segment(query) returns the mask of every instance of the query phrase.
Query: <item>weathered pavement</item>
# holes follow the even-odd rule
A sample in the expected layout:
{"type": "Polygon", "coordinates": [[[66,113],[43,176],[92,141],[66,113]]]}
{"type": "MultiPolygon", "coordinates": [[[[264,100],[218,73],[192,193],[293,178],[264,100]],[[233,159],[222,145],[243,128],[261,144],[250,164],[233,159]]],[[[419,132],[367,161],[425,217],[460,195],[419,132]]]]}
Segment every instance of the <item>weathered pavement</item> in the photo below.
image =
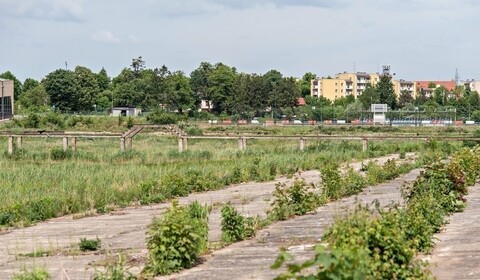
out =
{"type": "MultiPolygon", "coordinates": [[[[44,267],[49,271],[53,279],[91,279],[93,275],[92,263],[104,261],[107,255],[114,255],[119,251],[127,251],[130,256],[137,256],[141,259],[146,253],[145,232],[153,217],[161,214],[172,204],[166,203],[156,205],[133,208],[127,208],[115,211],[110,214],[79,219],[74,219],[70,216],[54,219],[40,223],[34,226],[15,230],[0,235],[0,279],[9,279],[24,266],[31,266],[44,267]],[[90,239],[99,238],[102,242],[102,248],[107,249],[106,253],[93,253],[83,254],[71,249],[77,247],[79,240],[85,237],[90,239]],[[20,256],[40,250],[59,252],[54,255],[34,258],[20,256]]],[[[220,224],[220,204],[230,201],[245,215],[264,215],[270,204],[270,199],[277,183],[282,182],[288,183],[293,180],[282,177],[272,182],[258,183],[247,183],[236,185],[220,190],[194,194],[178,200],[182,205],[196,200],[202,203],[214,205],[214,209],[210,216],[209,225],[210,229],[209,236],[210,241],[218,241],[221,235],[220,224]]],[[[287,242],[293,243],[313,236],[320,237],[324,227],[316,229],[315,224],[326,225],[331,222],[331,218],[338,207],[343,207],[341,203],[336,203],[318,211],[317,215],[326,211],[325,218],[320,218],[311,225],[303,222],[304,216],[288,223],[284,223],[270,227],[268,232],[277,232],[276,238],[272,235],[264,242],[257,243],[266,247],[275,240],[284,241],[290,231],[293,239],[287,242]],[[303,228],[303,233],[298,232],[303,228]]],[[[399,199],[399,193],[397,187],[404,181],[400,179],[393,188],[389,184],[382,187],[373,189],[368,192],[373,197],[383,198],[386,202],[399,199]]],[[[319,182],[319,171],[305,171],[300,175],[308,182],[319,182]]],[[[265,263],[268,267],[278,251],[278,247],[262,248],[262,252],[271,252],[270,257],[265,263]]],[[[399,158],[395,155],[376,159],[380,164],[391,158],[399,158]]],[[[239,243],[222,250],[222,252],[234,250],[243,243],[239,243]]],[[[354,198],[343,201],[345,206],[353,205],[354,198]]],[[[357,171],[361,166],[361,162],[351,164],[357,171]]],[[[235,264],[235,259],[230,260],[223,260],[235,264]]]]}
{"type": "Polygon", "coordinates": [[[429,257],[431,272],[439,279],[480,279],[480,184],[476,184],[475,186],[469,189],[469,195],[466,196],[467,202],[467,206],[464,212],[454,214],[449,218],[450,222],[443,231],[435,236],[438,239],[430,257],[429,257]]]}
{"type": "Polygon", "coordinates": [[[404,183],[414,181],[420,173],[420,168],[389,182],[368,188],[361,194],[334,202],[319,208],[316,213],[299,217],[286,221],[273,224],[266,229],[258,232],[257,237],[251,240],[239,242],[215,252],[202,264],[189,270],[185,270],[177,274],[165,277],[159,277],[155,279],[254,279],[272,279],[280,273],[270,269],[281,247],[290,248],[290,252],[295,256],[296,260],[303,260],[313,255],[312,251],[304,248],[311,248],[322,236],[325,230],[334,220],[335,216],[341,214],[355,206],[357,201],[362,204],[371,203],[378,200],[383,207],[393,202],[402,202],[400,188],[404,183]]]}

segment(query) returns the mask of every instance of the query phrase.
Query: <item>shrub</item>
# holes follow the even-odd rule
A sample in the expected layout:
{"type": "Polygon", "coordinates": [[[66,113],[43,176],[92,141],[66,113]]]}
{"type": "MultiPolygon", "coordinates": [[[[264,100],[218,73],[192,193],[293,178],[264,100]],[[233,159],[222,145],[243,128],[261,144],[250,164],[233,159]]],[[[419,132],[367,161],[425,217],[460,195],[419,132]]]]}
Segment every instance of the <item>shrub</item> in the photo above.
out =
{"type": "Polygon", "coordinates": [[[14,274],[13,279],[14,280],[44,280],[51,279],[51,277],[47,270],[44,268],[34,268],[31,270],[29,270],[25,268],[23,268],[21,272],[17,274],[14,274]]]}
{"type": "Polygon", "coordinates": [[[321,183],[323,193],[326,198],[335,200],[339,198],[343,195],[343,188],[340,174],[338,170],[338,164],[334,163],[326,163],[320,170],[322,180],[321,183]]]}
{"type": "Polygon", "coordinates": [[[324,202],[321,198],[320,194],[313,184],[307,185],[305,181],[303,180],[296,179],[291,187],[287,187],[285,183],[277,183],[275,191],[273,192],[274,200],[271,205],[273,209],[269,211],[269,217],[273,220],[285,220],[296,215],[303,215],[308,212],[313,211],[324,202]]]}
{"type": "Polygon", "coordinates": [[[51,150],[50,154],[50,158],[53,160],[63,160],[71,158],[74,156],[74,151],[70,150],[64,150],[59,148],[55,148],[51,150]]]}
{"type": "Polygon", "coordinates": [[[176,124],[179,120],[184,119],[182,117],[174,113],[170,113],[162,110],[156,110],[148,114],[146,118],[149,123],[162,125],[165,124],[176,124]]]}
{"type": "Polygon", "coordinates": [[[185,207],[179,206],[178,202],[174,201],[171,207],[160,217],[153,219],[152,223],[149,227],[147,241],[147,246],[149,253],[148,260],[144,269],[144,273],[151,275],[164,275],[178,271],[184,268],[188,268],[194,265],[207,247],[208,237],[208,220],[204,211],[200,211],[197,206],[185,207]]]}
{"type": "Polygon", "coordinates": [[[226,203],[221,209],[222,221],[221,220],[222,237],[222,241],[226,243],[230,243],[238,241],[243,240],[245,236],[245,229],[244,218],[230,203],[226,203]]]}
{"type": "Polygon", "coordinates": [[[105,271],[103,272],[96,271],[93,280],[133,280],[137,279],[134,275],[129,272],[128,271],[125,266],[125,261],[123,256],[119,256],[119,260],[113,264],[107,266],[105,271]]]}
{"type": "Polygon", "coordinates": [[[95,239],[80,238],[79,247],[81,251],[95,251],[101,248],[101,241],[98,237],[95,239]]]}

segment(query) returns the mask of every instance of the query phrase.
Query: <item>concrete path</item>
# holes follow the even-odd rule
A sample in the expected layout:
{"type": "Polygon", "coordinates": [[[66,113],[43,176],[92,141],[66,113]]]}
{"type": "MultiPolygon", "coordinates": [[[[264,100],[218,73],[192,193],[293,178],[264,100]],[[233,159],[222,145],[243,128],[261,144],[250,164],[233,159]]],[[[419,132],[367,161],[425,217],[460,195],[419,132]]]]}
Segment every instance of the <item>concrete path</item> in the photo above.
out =
{"type": "MultiPolygon", "coordinates": [[[[10,279],[14,272],[18,272],[24,266],[46,267],[54,279],[91,279],[94,272],[92,264],[103,262],[109,256],[114,256],[118,252],[127,252],[130,258],[138,257],[138,268],[132,271],[139,271],[146,255],[145,234],[148,226],[154,216],[160,215],[172,204],[166,203],[156,205],[133,208],[126,208],[104,215],[75,219],[71,216],[57,218],[26,228],[13,230],[7,233],[0,234],[0,279],[10,279]],[[93,239],[98,237],[102,242],[102,252],[84,253],[78,251],[78,245],[80,238],[86,238],[93,239]],[[39,250],[53,252],[53,255],[34,258],[22,256],[39,250]]],[[[220,190],[194,194],[178,200],[182,205],[196,200],[200,202],[213,205],[214,209],[209,218],[209,241],[219,241],[221,236],[220,223],[221,219],[220,212],[221,204],[230,201],[245,215],[264,215],[270,204],[273,191],[276,183],[281,182],[289,183],[293,180],[282,177],[274,181],[262,183],[251,182],[232,186],[220,190]]],[[[300,174],[308,182],[316,182],[320,180],[318,171],[307,171],[300,174]]],[[[388,201],[399,199],[399,193],[394,186],[395,192],[388,191],[381,196],[388,201]]],[[[398,154],[377,159],[380,164],[391,158],[398,158],[398,154]]],[[[271,247],[271,258],[276,255],[279,247],[271,247]]],[[[276,228],[286,230],[283,225],[273,225],[270,231],[276,228]]],[[[361,162],[351,164],[357,171],[361,166],[361,162]]],[[[352,205],[353,198],[345,201],[346,205],[352,205]]],[[[236,244],[223,250],[231,250],[240,245],[236,244]]],[[[295,224],[297,219],[291,223],[293,229],[298,228],[295,224]]],[[[296,238],[301,237],[297,230],[296,238]]],[[[375,193],[376,189],[369,192],[371,194],[375,193]]],[[[402,179],[396,184],[401,185],[402,179]]],[[[261,243],[267,246],[271,243],[261,243]]],[[[334,212],[329,212],[330,217],[334,212]]]]}
{"type": "Polygon", "coordinates": [[[178,274],[155,278],[158,279],[252,279],[272,279],[280,273],[270,269],[281,247],[289,248],[290,253],[294,255],[297,261],[304,260],[313,256],[312,247],[322,236],[325,230],[334,221],[334,217],[355,206],[357,200],[361,203],[371,203],[376,199],[383,205],[387,205],[392,202],[401,202],[400,188],[404,183],[414,181],[421,172],[417,169],[390,182],[367,188],[361,195],[346,198],[319,208],[316,213],[295,218],[287,221],[275,223],[264,230],[260,231],[254,239],[236,243],[214,253],[207,257],[206,261],[200,265],[191,269],[182,271],[178,274]]]}
{"type": "Polygon", "coordinates": [[[480,279],[480,184],[478,184],[469,189],[469,195],[466,196],[467,202],[467,206],[464,212],[454,214],[449,218],[450,222],[443,231],[434,237],[438,239],[431,256],[426,259],[430,261],[431,270],[438,280],[445,279],[480,279]]]}

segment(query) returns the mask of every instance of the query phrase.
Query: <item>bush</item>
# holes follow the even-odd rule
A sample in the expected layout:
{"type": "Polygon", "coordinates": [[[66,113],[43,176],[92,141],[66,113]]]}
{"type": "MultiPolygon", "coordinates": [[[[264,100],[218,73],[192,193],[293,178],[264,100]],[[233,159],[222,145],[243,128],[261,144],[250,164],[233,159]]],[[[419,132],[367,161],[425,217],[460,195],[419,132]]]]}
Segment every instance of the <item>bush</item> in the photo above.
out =
{"type": "Polygon", "coordinates": [[[123,257],[119,255],[119,259],[118,262],[114,263],[113,265],[109,265],[107,266],[105,271],[103,272],[96,271],[93,280],[133,280],[137,279],[134,275],[127,271],[125,267],[125,261],[123,257]]]}
{"type": "Polygon", "coordinates": [[[162,110],[156,110],[148,114],[146,118],[149,123],[162,125],[169,124],[175,124],[182,120],[186,118],[183,116],[178,115],[174,113],[170,113],[162,110]]]}
{"type": "Polygon", "coordinates": [[[222,220],[221,224],[222,234],[222,241],[226,243],[230,243],[238,241],[243,240],[245,236],[245,229],[244,218],[230,203],[226,203],[221,209],[222,220]]]}
{"type": "Polygon", "coordinates": [[[13,279],[14,280],[44,280],[51,279],[51,277],[47,270],[44,268],[35,268],[31,270],[24,268],[20,273],[16,274],[14,274],[13,279]]]}
{"type": "Polygon", "coordinates": [[[207,210],[199,210],[199,205],[195,206],[183,207],[178,205],[178,202],[174,201],[171,207],[160,217],[153,219],[152,223],[149,227],[147,241],[147,246],[149,253],[148,260],[144,269],[144,273],[151,275],[164,275],[178,271],[184,268],[188,268],[194,265],[207,247],[208,237],[208,223],[207,210]]]}
{"type": "Polygon", "coordinates": [[[74,156],[74,151],[70,150],[64,150],[59,148],[55,148],[51,150],[50,154],[50,158],[53,160],[63,160],[71,158],[74,156]]]}
{"type": "Polygon", "coordinates": [[[285,183],[277,183],[275,191],[273,192],[274,200],[271,205],[272,209],[269,213],[269,217],[273,220],[285,220],[296,215],[303,215],[314,210],[324,203],[318,191],[313,184],[307,185],[305,181],[303,180],[296,179],[291,187],[287,187],[285,183]]]}
{"type": "Polygon", "coordinates": [[[97,237],[98,238],[94,239],[81,238],[79,243],[79,247],[81,251],[95,251],[101,248],[101,240],[97,237]]]}

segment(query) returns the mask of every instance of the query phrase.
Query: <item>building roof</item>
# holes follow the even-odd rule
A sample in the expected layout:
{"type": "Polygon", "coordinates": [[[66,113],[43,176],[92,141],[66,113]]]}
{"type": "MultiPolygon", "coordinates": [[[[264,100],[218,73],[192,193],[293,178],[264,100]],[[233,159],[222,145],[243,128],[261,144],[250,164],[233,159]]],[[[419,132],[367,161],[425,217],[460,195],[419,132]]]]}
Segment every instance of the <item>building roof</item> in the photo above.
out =
{"type": "Polygon", "coordinates": [[[303,99],[305,98],[297,98],[297,106],[305,106],[306,104],[305,100],[303,99]]]}
{"type": "Polygon", "coordinates": [[[436,86],[436,87],[443,86],[449,91],[453,91],[454,90],[456,86],[456,82],[452,80],[450,81],[416,81],[417,86],[420,88],[424,89],[428,88],[428,87],[430,83],[434,83],[436,86]]]}

